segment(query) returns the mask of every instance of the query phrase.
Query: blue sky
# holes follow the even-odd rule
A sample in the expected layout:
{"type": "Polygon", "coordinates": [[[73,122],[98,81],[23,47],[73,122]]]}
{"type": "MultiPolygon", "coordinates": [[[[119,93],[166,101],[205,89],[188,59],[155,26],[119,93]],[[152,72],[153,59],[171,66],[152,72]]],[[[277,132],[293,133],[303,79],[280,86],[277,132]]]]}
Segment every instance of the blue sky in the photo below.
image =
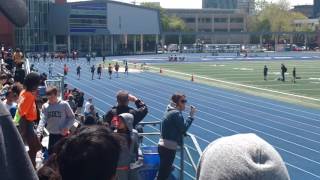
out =
{"type": "MultiPolygon", "coordinates": [[[[115,0],[118,1],[125,2],[129,3],[134,1],[139,2],[160,2],[162,7],[167,8],[201,8],[202,0],[115,0]]],[[[292,6],[293,5],[297,5],[312,4],[313,0],[290,0],[292,6]]],[[[68,2],[71,2],[80,1],[82,0],[68,0],[68,2]]],[[[273,1],[274,2],[278,0],[267,0],[269,1],[273,1]]]]}

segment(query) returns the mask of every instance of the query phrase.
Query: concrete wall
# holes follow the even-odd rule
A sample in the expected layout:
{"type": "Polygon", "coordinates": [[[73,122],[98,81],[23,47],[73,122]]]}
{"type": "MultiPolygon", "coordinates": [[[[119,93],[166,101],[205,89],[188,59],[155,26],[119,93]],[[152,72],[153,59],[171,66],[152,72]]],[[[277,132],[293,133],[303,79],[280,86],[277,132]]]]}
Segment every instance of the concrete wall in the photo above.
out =
{"type": "Polygon", "coordinates": [[[160,34],[160,20],[158,11],[153,10],[145,8],[137,7],[130,5],[124,5],[120,3],[108,2],[107,7],[108,28],[111,34],[160,34]]]}

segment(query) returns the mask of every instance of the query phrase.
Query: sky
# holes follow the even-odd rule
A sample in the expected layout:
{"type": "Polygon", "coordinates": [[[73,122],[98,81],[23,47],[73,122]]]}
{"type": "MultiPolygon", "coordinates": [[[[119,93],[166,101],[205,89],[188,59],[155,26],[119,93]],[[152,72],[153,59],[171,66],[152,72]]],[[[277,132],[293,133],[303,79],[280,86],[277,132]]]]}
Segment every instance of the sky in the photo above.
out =
{"type": "MultiPolygon", "coordinates": [[[[132,3],[133,1],[140,2],[160,2],[162,7],[167,8],[201,8],[202,4],[202,0],[114,0],[123,2],[132,3]]],[[[292,6],[297,5],[313,4],[313,0],[290,0],[292,6]]],[[[80,1],[82,0],[68,0],[68,2],[71,2],[80,1]]],[[[266,0],[271,2],[271,1],[275,2],[278,0],[266,0]]]]}

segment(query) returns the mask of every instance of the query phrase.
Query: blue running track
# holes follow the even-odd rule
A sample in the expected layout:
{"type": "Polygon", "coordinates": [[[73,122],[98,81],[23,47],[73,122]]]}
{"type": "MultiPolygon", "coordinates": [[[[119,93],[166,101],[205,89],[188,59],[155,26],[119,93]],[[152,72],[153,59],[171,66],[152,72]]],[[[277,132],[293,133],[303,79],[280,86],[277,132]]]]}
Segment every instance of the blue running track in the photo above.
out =
{"type": "MultiPolygon", "coordinates": [[[[84,60],[80,61],[82,69],[81,80],[77,80],[76,73],[76,64],[72,62],[68,63],[70,70],[66,82],[72,87],[78,88],[88,96],[93,97],[94,103],[97,109],[101,112],[105,112],[115,104],[115,95],[118,90],[124,89],[141,98],[148,105],[150,113],[145,120],[160,120],[172,94],[177,91],[184,92],[187,96],[188,102],[196,106],[198,110],[195,122],[189,131],[196,135],[198,142],[203,150],[210,142],[220,137],[232,135],[239,133],[255,133],[269,142],[279,151],[285,161],[292,180],[320,180],[320,111],[299,106],[248,95],[237,92],[211,87],[187,81],[180,80],[146,72],[140,73],[130,73],[128,78],[124,74],[120,74],[120,78],[115,78],[109,80],[105,71],[101,80],[91,80],[91,75],[89,69],[84,60]]],[[[54,65],[54,74],[59,73],[63,73],[63,64],[56,62],[54,65]]],[[[40,70],[40,72],[48,72],[48,64],[41,63],[36,65],[40,70]]],[[[190,172],[186,179],[196,175],[190,172]]],[[[186,171],[190,170],[191,166],[187,164],[186,171]]],[[[155,143],[158,140],[149,140],[155,143]]]]}

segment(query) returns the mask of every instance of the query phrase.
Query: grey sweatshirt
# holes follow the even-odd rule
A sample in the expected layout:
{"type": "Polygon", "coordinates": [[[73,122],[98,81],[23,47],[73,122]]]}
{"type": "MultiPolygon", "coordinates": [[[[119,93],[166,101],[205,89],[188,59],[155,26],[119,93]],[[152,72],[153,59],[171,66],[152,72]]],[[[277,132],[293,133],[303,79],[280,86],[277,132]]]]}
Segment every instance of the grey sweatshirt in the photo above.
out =
{"type": "Polygon", "coordinates": [[[60,100],[59,99],[58,103],[53,104],[49,104],[48,102],[43,105],[41,115],[41,119],[38,126],[37,131],[38,136],[42,135],[44,127],[46,127],[50,134],[61,134],[61,133],[64,128],[71,128],[75,120],[75,116],[70,106],[67,102],[60,100]]]}

